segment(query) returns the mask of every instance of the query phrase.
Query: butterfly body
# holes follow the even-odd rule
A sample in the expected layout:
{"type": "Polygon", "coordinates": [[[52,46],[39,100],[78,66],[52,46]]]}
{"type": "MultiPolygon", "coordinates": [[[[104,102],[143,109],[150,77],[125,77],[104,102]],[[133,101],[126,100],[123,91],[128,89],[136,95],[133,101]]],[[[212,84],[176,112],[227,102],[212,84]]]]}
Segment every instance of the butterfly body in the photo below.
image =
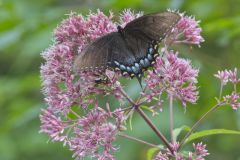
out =
{"type": "Polygon", "coordinates": [[[105,69],[109,67],[120,71],[124,75],[128,75],[132,77],[136,76],[138,78],[142,76],[144,70],[151,66],[155,61],[155,59],[158,54],[158,46],[159,44],[171,30],[181,17],[177,13],[169,12],[164,12],[162,13],[158,13],[145,15],[134,20],[130,22],[123,28],[120,26],[117,27],[117,32],[113,32],[98,38],[88,45],[76,58],[74,65],[74,69],[76,72],[80,71],[97,70],[101,70],[105,69]]]}

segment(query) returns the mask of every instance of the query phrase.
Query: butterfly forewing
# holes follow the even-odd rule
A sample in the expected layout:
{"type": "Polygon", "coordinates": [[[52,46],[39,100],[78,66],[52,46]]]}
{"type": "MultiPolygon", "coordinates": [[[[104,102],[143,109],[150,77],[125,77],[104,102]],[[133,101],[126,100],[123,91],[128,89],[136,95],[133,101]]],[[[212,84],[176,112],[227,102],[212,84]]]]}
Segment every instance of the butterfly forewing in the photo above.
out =
{"type": "Polygon", "coordinates": [[[144,35],[153,40],[157,40],[156,41],[163,39],[166,35],[175,25],[180,19],[180,15],[178,13],[170,12],[164,12],[162,13],[148,14],[138,18],[129,23],[125,26],[124,31],[128,34],[136,30],[140,32],[144,35]]]}
{"type": "Polygon", "coordinates": [[[114,65],[114,61],[117,61],[122,64],[127,65],[133,64],[136,60],[133,54],[126,45],[125,41],[124,40],[118,32],[113,32],[97,39],[92,43],[87,46],[76,58],[74,64],[74,71],[79,72],[77,71],[91,70],[100,69],[98,70],[104,69],[109,66],[111,66],[110,67],[114,65]]]}
{"type": "Polygon", "coordinates": [[[142,59],[146,56],[149,48],[153,48],[161,42],[176,24],[180,19],[180,15],[178,13],[168,12],[165,12],[161,13],[149,14],[138,18],[127,24],[123,30],[125,39],[127,43],[127,44],[131,49],[137,60],[142,59]]]}

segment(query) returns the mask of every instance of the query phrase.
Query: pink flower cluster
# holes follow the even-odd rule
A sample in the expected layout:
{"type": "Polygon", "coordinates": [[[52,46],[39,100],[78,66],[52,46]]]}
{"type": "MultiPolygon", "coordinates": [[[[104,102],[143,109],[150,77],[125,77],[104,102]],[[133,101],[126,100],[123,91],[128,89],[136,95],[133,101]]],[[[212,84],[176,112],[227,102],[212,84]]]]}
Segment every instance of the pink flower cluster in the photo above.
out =
{"type": "Polygon", "coordinates": [[[181,19],[177,24],[175,28],[173,29],[173,33],[174,31],[176,35],[175,39],[175,43],[180,43],[195,44],[199,46],[201,45],[199,44],[205,41],[201,35],[202,30],[199,26],[200,21],[196,21],[194,17],[184,16],[184,14],[181,14],[182,18],[181,19]]]}
{"type": "Polygon", "coordinates": [[[193,144],[193,149],[194,147],[196,158],[196,160],[204,160],[204,157],[208,155],[209,155],[208,150],[206,150],[206,145],[202,144],[202,141],[201,143],[195,144],[193,144]]]}
{"type": "Polygon", "coordinates": [[[79,158],[84,157],[89,157],[96,158],[102,160],[113,160],[114,158],[112,154],[117,148],[113,147],[112,143],[115,139],[116,135],[117,134],[124,117],[122,114],[124,112],[115,111],[117,112],[107,112],[104,110],[100,108],[96,108],[92,110],[88,113],[88,114],[80,119],[76,122],[76,127],[74,128],[74,132],[75,136],[70,139],[70,150],[74,151],[73,157],[79,158]],[[109,122],[108,123],[109,118],[116,118],[117,120],[117,124],[113,124],[109,122]],[[103,151],[98,150],[101,146],[103,149],[103,151]]]}
{"type": "MultiPolygon", "coordinates": [[[[240,78],[238,78],[237,68],[233,69],[235,70],[230,70],[218,71],[218,73],[213,75],[221,81],[221,91],[219,92],[222,92],[223,87],[229,82],[233,84],[234,88],[234,90],[231,94],[223,96],[223,101],[228,104],[233,108],[231,109],[238,110],[236,109],[240,108],[240,93],[237,92],[237,86],[240,82],[240,78]]],[[[222,93],[219,94],[222,95],[222,93]]],[[[222,98],[221,96],[220,98],[222,98]]]]}
{"type": "MultiPolygon", "coordinates": [[[[174,158],[177,160],[205,160],[204,156],[205,158],[208,154],[209,156],[208,150],[206,150],[206,145],[202,144],[203,143],[193,144],[193,146],[194,152],[189,151],[188,154],[184,151],[186,153],[182,153],[178,151],[179,147],[179,143],[177,142],[171,145],[174,151],[174,158]]],[[[173,155],[172,154],[168,149],[167,151],[163,153],[162,151],[158,152],[156,156],[155,156],[153,160],[168,160],[172,159],[173,155]]]]}
{"type": "MultiPolygon", "coordinates": [[[[41,124],[41,132],[48,134],[52,141],[61,141],[66,145],[74,152],[73,156],[77,159],[81,159],[89,157],[101,160],[114,160],[113,155],[117,148],[113,144],[114,140],[124,124],[126,116],[122,109],[111,110],[108,105],[99,106],[97,96],[104,97],[112,94],[118,100],[124,100],[125,96],[122,92],[123,87],[119,81],[119,75],[111,70],[106,70],[105,73],[93,72],[82,72],[78,74],[73,72],[73,64],[75,56],[80,53],[90,42],[103,35],[117,30],[117,25],[125,26],[129,22],[142,15],[142,13],[135,13],[130,10],[124,10],[120,15],[119,22],[114,22],[112,12],[108,17],[98,9],[97,13],[91,13],[86,17],[73,13],[56,28],[54,32],[54,44],[43,52],[42,55],[46,62],[41,66],[41,75],[43,91],[48,108],[43,110],[40,116],[41,124]],[[96,79],[104,80],[107,76],[108,80],[100,84],[96,84],[96,79]]],[[[153,71],[148,71],[145,82],[149,92],[142,94],[150,100],[154,97],[159,97],[163,92],[181,100],[185,106],[186,102],[195,103],[198,97],[198,92],[196,87],[198,71],[191,66],[190,62],[179,57],[175,52],[165,50],[165,56],[161,58],[157,58],[153,71]]],[[[199,44],[204,41],[199,35],[201,31],[198,26],[198,22],[191,18],[183,16],[174,30],[175,35],[183,34],[184,38],[184,43],[199,44]]],[[[159,98],[159,103],[163,102],[159,98]]],[[[174,39],[177,41],[178,36],[174,39]]]]}
{"type": "Polygon", "coordinates": [[[229,80],[229,74],[227,70],[223,71],[218,71],[218,73],[214,75],[214,76],[220,80],[222,85],[226,85],[229,80]]]}
{"type": "Polygon", "coordinates": [[[240,94],[238,93],[233,92],[232,94],[228,95],[227,95],[223,97],[224,101],[232,107],[232,109],[237,110],[239,107],[240,109],[240,94]]]}
{"type": "Polygon", "coordinates": [[[67,125],[62,121],[60,117],[56,117],[53,112],[49,109],[44,109],[46,110],[42,110],[42,115],[40,115],[40,117],[41,123],[42,123],[40,132],[47,133],[53,142],[54,141],[65,141],[67,137],[66,136],[64,132],[64,130],[67,125]]]}
{"type": "MultiPolygon", "coordinates": [[[[173,52],[174,51],[166,51],[165,53],[166,57],[158,57],[154,66],[154,70],[150,71],[148,71],[148,75],[146,79],[146,84],[150,91],[149,93],[143,93],[143,95],[147,97],[149,102],[151,101],[153,97],[160,95],[165,92],[170,96],[176,97],[178,99],[182,102],[184,106],[186,106],[186,102],[194,103],[198,100],[197,82],[198,70],[193,68],[190,63],[190,61],[183,59],[178,57],[178,54],[173,52]]],[[[157,100],[161,101],[161,97],[157,100]]]]}
{"type": "Polygon", "coordinates": [[[61,24],[55,29],[54,33],[54,37],[57,42],[58,43],[62,43],[67,41],[72,43],[76,45],[80,51],[88,44],[95,39],[110,32],[116,31],[117,24],[112,21],[113,15],[110,11],[110,16],[107,16],[102,12],[98,9],[97,13],[90,13],[87,17],[81,16],[83,15],[78,15],[75,13],[71,13],[69,17],[65,20],[63,20],[61,24]]]}
{"type": "Polygon", "coordinates": [[[239,82],[240,84],[240,77],[239,79],[237,73],[237,69],[236,67],[233,71],[231,70],[218,71],[218,73],[213,75],[220,80],[223,85],[225,85],[228,83],[226,82],[231,82],[232,84],[237,85],[239,82]]]}
{"type": "Polygon", "coordinates": [[[121,27],[125,27],[126,24],[139,17],[143,15],[143,12],[134,13],[134,12],[129,9],[125,9],[120,16],[120,23],[121,27]]]}
{"type": "Polygon", "coordinates": [[[46,62],[45,64],[41,66],[41,76],[43,83],[43,92],[45,96],[45,100],[53,112],[63,112],[67,113],[69,109],[72,105],[73,103],[72,99],[76,99],[80,96],[79,92],[79,88],[80,88],[79,84],[74,84],[74,76],[71,71],[72,67],[72,63],[74,55],[73,50],[73,46],[70,42],[65,42],[60,44],[56,44],[52,46],[44,52],[42,54],[43,58],[47,61],[46,62]]]}

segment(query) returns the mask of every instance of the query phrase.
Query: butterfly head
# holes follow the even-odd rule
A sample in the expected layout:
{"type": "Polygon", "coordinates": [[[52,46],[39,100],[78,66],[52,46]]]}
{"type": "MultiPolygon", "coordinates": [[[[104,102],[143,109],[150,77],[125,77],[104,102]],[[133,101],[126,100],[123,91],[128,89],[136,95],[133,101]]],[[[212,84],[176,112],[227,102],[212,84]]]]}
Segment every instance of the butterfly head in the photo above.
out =
{"type": "Polygon", "coordinates": [[[119,34],[124,35],[124,30],[121,26],[117,26],[118,33],[121,33],[119,34]]]}

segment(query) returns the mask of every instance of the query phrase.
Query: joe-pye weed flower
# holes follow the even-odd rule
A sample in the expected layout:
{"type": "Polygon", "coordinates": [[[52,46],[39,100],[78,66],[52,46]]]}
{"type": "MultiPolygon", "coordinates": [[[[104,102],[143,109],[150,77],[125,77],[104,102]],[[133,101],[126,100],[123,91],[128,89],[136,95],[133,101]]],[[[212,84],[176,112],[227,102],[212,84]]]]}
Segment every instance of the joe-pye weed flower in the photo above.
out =
{"type": "MultiPolygon", "coordinates": [[[[153,106],[161,109],[166,104],[165,101],[169,101],[171,110],[173,100],[180,100],[185,108],[188,103],[196,104],[199,96],[197,80],[199,70],[192,65],[190,60],[180,58],[181,54],[171,49],[172,45],[181,43],[195,45],[199,46],[204,40],[201,34],[202,30],[195,18],[176,12],[182,17],[162,42],[164,47],[159,49],[159,54],[151,70],[146,71],[143,80],[144,88],[137,100],[133,100],[124,90],[127,86],[122,83],[120,74],[110,69],[105,70],[104,72],[96,71],[75,73],[73,70],[73,63],[76,56],[81,53],[86,46],[97,38],[117,30],[118,25],[123,27],[131,21],[141,16],[143,12],[135,13],[128,9],[122,12],[119,17],[119,21],[114,21],[115,17],[111,11],[108,16],[99,10],[96,13],[90,12],[88,16],[71,13],[68,18],[62,21],[54,31],[54,43],[41,54],[45,61],[41,67],[42,91],[45,97],[45,101],[48,105],[47,109],[43,109],[40,116],[41,124],[41,132],[48,134],[51,141],[60,141],[73,152],[73,157],[77,159],[83,159],[87,157],[100,160],[111,160],[115,159],[114,153],[121,147],[114,143],[118,136],[124,137],[154,147],[158,146],[124,134],[124,132],[127,128],[126,123],[134,112],[138,112],[156,134],[165,146],[159,150],[153,158],[154,160],[183,159],[192,159],[203,160],[208,154],[206,146],[201,143],[193,144],[193,151],[187,151],[189,154],[182,154],[182,146],[197,125],[192,128],[182,141],[177,142],[173,139],[169,142],[142,110],[141,105],[151,103],[153,106]],[[113,96],[120,106],[114,108],[111,103],[101,104],[99,100],[108,96],[113,96]],[[107,80],[102,83],[95,83],[99,77],[107,80]],[[121,104],[129,104],[129,106],[124,106],[121,104]],[[164,93],[168,97],[164,99],[164,93]]],[[[240,82],[237,78],[237,70],[232,71],[221,71],[215,76],[221,80],[223,86],[229,81],[236,86],[240,82]]],[[[221,98],[218,106],[228,103],[235,109],[239,108],[239,95],[236,90],[231,94],[221,98]]],[[[172,136],[173,128],[172,124],[173,116],[170,114],[170,131],[172,136]]],[[[148,110],[152,110],[151,106],[148,110]]]]}

